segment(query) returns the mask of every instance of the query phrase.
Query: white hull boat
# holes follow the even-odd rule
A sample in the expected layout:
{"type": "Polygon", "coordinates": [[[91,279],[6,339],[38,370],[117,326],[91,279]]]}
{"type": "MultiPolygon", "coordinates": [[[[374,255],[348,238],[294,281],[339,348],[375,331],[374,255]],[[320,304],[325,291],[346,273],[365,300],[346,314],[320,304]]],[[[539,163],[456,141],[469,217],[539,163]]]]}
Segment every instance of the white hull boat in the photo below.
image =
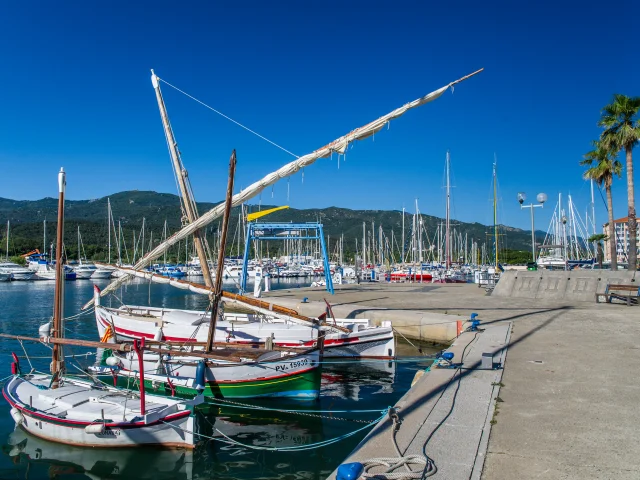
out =
{"type": "Polygon", "coordinates": [[[31,280],[35,274],[35,272],[27,268],[21,266],[12,262],[2,262],[0,265],[0,273],[7,273],[11,275],[11,280],[24,281],[31,280]]]}
{"type": "Polygon", "coordinates": [[[94,273],[97,269],[96,265],[90,264],[82,263],[73,268],[76,274],[76,279],[87,279],[91,278],[94,273]]]}
{"type": "Polygon", "coordinates": [[[103,268],[97,268],[93,273],[91,276],[92,279],[107,279],[112,277],[114,272],[114,270],[103,268]]]}
{"type": "MultiPolygon", "coordinates": [[[[135,339],[164,340],[177,343],[202,342],[207,341],[209,317],[205,312],[147,307],[127,306],[116,309],[104,307],[96,301],[95,317],[100,336],[103,337],[109,327],[115,328],[117,340],[130,342],[135,339]]],[[[260,315],[225,313],[224,320],[219,320],[216,325],[215,341],[234,345],[263,346],[268,338],[272,338],[274,345],[295,350],[304,350],[314,347],[316,340],[316,328],[282,320],[276,317],[266,318],[260,315]]],[[[337,319],[335,324],[349,331],[326,329],[324,357],[395,358],[395,344],[392,326],[370,327],[367,319],[337,319]]]]}
{"type": "Polygon", "coordinates": [[[13,274],[9,273],[0,272],[0,282],[5,281],[9,281],[12,279],[12,275],[13,274]]]}
{"type": "MultiPolygon", "coordinates": [[[[198,441],[192,432],[196,432],[195,418],[187,402],[159,396],[148,396],[143,405],[131,395],[112,389],[98,387],[94,384],[64,377],[59,388],[50,389],[51,375],[38,375],[15,376],[3,387],[3,395],[11,407],[11,414],[16,424],[34,436],[64,444],[88,447],[134,447],[144,445],[153,445],[177,448],[193,448],[198,441]]],[[[189,404],[194,405],[202,401],[202,397],[198,397],[189,404]]]]}

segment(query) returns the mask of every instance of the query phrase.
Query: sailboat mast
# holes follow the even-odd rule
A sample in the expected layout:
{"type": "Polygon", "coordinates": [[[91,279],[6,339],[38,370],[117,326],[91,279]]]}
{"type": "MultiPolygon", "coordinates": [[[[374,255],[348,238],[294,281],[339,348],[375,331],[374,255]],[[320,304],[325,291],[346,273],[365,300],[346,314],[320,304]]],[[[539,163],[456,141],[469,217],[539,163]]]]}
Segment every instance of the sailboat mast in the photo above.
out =
{"type": "Polygon", "coordinates": [[[117,242],[118,248],[118,266],[122,265],[121,256],[121,245],[122,239],[121,226],[121,222],[119,219],[118,228],[118,238],[117,242]]]}
{"type": "Polygon", "coordinates": [[[450,232],[450,156],[449,151],[447,151],[446,162],[446,223],[445,246],[445,253],[446,269],[450,268],[451,264],[451,255],[450,232]]]}
{"type": "Polygon", "coordinates": [[[218,253],[218,260],[215,281],[213,288],[211,314],[209,329],[206,348],[206,352],[210,352],[213,348],[215,340],[215,333],[218,314],[219,303],[222,295],[222,282],[224,266],[224,259],[226,243],[229,226],[229,221],[231,210],[236,162],[236,151],[233,150],[230,160],[228,186],[225,202],[225,209],[223,219],[220,246],[218,253]]]}
{"type": "MultiPolygon", "coordinates": [[[[199,216],[196,204],[190,186],[187,185],[188,177],[187,171],[182,163],[175,138],[170,124],[159,83],[159,79],[151,69],[152,75],[151,80],[155,91],[166,138],[171,156],[177,181],[179,186],[185,213],[190,223],[194,222],[199,216]]],[[[201,264],[201,268],[205,283],[208,287],[212,286],[211,275],[204,246],[200,236],[200,231],[196,229],[193,233],[195,248],[201,264]]]]}
{"type": "Polygon", "coordinates": [[[402,214],[402,239],[401,237],[402,245],[402,252],[401,263],[404,263],[405,259],[405,208],[403,205],[402,214]]]}
{"type": "Polygon", "coordinates": [[[367,263],[366,252],[366,224],[367,223],[363,222],[363,227],[362,248],[362,269],[363,279],[367,263]]]}
{"type": "Polygon", "coordinates": [[[81,254],[80,235],[80,229],[79,224],[77,228],[78,244],[78,261],[80,265],[81,263],[81,254]]]}
{"type": "Polygon", "coordinates": [[[7,220],[7,232],[6,251],[6,258],[8,262],[9,256],[9,244],[10,226],[10,222],[11,221],[7,220]]]}
{"type": "Polygon", "coordinates": [[[111,212],[110,200],[108,197],[108,262],[110,265],[111,261],[111,217],[112,213],[111,212]]]}
{"type": "MultiPolygon", "coordinates": [[[[66,184],[66,176],[64,171],[61,167],[58,177],[59,190],[56,247],[56,266],[55,289],[52,333],[55,338],[63,338],[63,301],[64,273],[62,261],[64,222],[64,196],[66,184]]],[[[59,378],[64,370],[64,358],[62,346],[54,343],[52,354],[51,372],[53,376],[51,388],[56,389],[59,385],[59,378]]]]}
{"type": "Polygon", "coordinates": [[[493,174],[493,191],[494,195],[493,204],[494,228],[494,234],[495,256],[495,265],[497,268],[499,261],[499,247],[497,217],[497,161],[494,155],[493,174]]]}

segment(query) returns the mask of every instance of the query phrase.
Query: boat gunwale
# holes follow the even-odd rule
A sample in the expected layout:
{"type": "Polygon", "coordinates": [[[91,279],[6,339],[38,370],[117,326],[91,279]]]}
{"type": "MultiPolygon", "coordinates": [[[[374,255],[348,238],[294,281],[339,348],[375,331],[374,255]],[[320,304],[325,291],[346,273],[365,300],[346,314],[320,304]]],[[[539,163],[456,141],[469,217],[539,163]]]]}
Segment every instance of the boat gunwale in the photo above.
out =
{"type": "MultiPolygon", "coordinates": [[[[10,386],[18,379],[26,383],[25,379],[19,376],[14,376],[14,378],[5,384],[2,390],[3,396],[10,406],[19,410],[22,414],[44,420],[57,425],[65,426],[69,428],[83,428],[89,425],[97,424],[95,422],[77,421],[67,420],[56,416],[48,415],[34,409],[21,401],[10,393],[10,386]]],[[[191,410],[185,408],[185,410],[170,414],[153,422],[147,423],[143,421],[131,422],[120,422],[104,423],[105,428],[134,429],[158,425],[162,423],[172,422],[191,415],[191,410]]]]}

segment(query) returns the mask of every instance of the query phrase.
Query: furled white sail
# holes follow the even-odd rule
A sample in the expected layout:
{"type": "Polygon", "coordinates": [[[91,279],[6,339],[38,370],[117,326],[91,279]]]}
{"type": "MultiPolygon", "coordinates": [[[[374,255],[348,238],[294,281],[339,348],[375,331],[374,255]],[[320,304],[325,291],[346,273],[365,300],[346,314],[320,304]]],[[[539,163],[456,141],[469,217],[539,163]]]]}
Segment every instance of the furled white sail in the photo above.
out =
{"type": "MultiPolygon", "coordinates": [[[[232,206],[237,206],[256,196],[267,187],[274,184],[281,179],[291,176],[303,168],[312,164],[319,159],[329,157],[334,153],[343,154],[350,143],[370,137],[380,130],[389,122],[403,115],[409,110],[426,104],[438,98],[449,88],[481,72],[484,69],[480,69],[416,100],[412,101],[373,121],[362,127],[356,129],[313,152],[300,157],[277,170],[267,175],[232,197],[232,206]]],[[[221,216],[224,210],[224,203],[221,203],[161,243],[137,262],[133,269],[141,269],[148,265],[171,247],[186,237],[192,235],[195,231],[204,227],[221,216]]],[[[115,290],[127,280],[128,276],[123,276],[114,281],[100,293],[104,295],[115,290]]],[[[87,308],[92,305],[93,299],[82,308],[87,308]]]]}

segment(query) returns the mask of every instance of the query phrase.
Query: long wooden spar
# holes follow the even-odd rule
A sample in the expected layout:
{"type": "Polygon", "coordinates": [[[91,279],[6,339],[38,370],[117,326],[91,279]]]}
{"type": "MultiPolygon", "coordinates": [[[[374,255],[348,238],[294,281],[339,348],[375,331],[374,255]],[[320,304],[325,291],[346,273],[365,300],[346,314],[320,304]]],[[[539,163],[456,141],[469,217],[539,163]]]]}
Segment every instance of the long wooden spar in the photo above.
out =
{"type": "MultiPolygon", "coordinates": [[[[177,350],[173,350],[166,348],[159,348],[145,344],[144,350],[155,353],[168,354],[175,357],[180,356],[186,356],[211,360],[216,361],[235,361],[240,362],[244,358],[256,359],[262,355],[271,351],[271,350],[251,348],[244,346],[235,346],[220,342],[216,342],[215,346],[223,347],[223,349],[212,352],[177,350]]],[[[0,333],[0,338],[5,338],[14,340],[27,341],[57,345],[66,345],[93,348],[100,348],[123,352],[135,351],[133,345],[128,343],[112,343],[66,338],[59,338],[50,336],[37,338],[25,336],[0,333]]],[[[185,347],[200,346],[205,345],[201,342],[186,342],[188,343],[179,345],[185,347]]],[[[151,341],[150,344],[159,346],[164,345],[170,347],[177,347],[177,344],[164,343],[151,341]]],[[[291,349],[277,348],[277,350],[287,351],[294,355],[302,353],[291,349]]]]}
{"type": "MultiPolygon", "coordinates": [[[[286,316],[308,324],[309,326],[320,325],[348,333],[348,329],[340,326],[329,324],[307,316],[301,315],[298,311],[269,302],[229,292],[223,290],[221,293],[223,298],[241,303],[266,312],[271,312],[286,316]]],[[[150,272],[121,267],[116,267],[116,269],[128,274],[134,276],[151,280],[157,280],[157,283],[168,283],[182,289],[187,289],[195,293],[209,295],[214,293],[214,289],[210,288],[203,284],[179,279],[170,279],[164,276],[150,272]]],[[[100,265],[98,261],[94,263],[100,265]]]]}

